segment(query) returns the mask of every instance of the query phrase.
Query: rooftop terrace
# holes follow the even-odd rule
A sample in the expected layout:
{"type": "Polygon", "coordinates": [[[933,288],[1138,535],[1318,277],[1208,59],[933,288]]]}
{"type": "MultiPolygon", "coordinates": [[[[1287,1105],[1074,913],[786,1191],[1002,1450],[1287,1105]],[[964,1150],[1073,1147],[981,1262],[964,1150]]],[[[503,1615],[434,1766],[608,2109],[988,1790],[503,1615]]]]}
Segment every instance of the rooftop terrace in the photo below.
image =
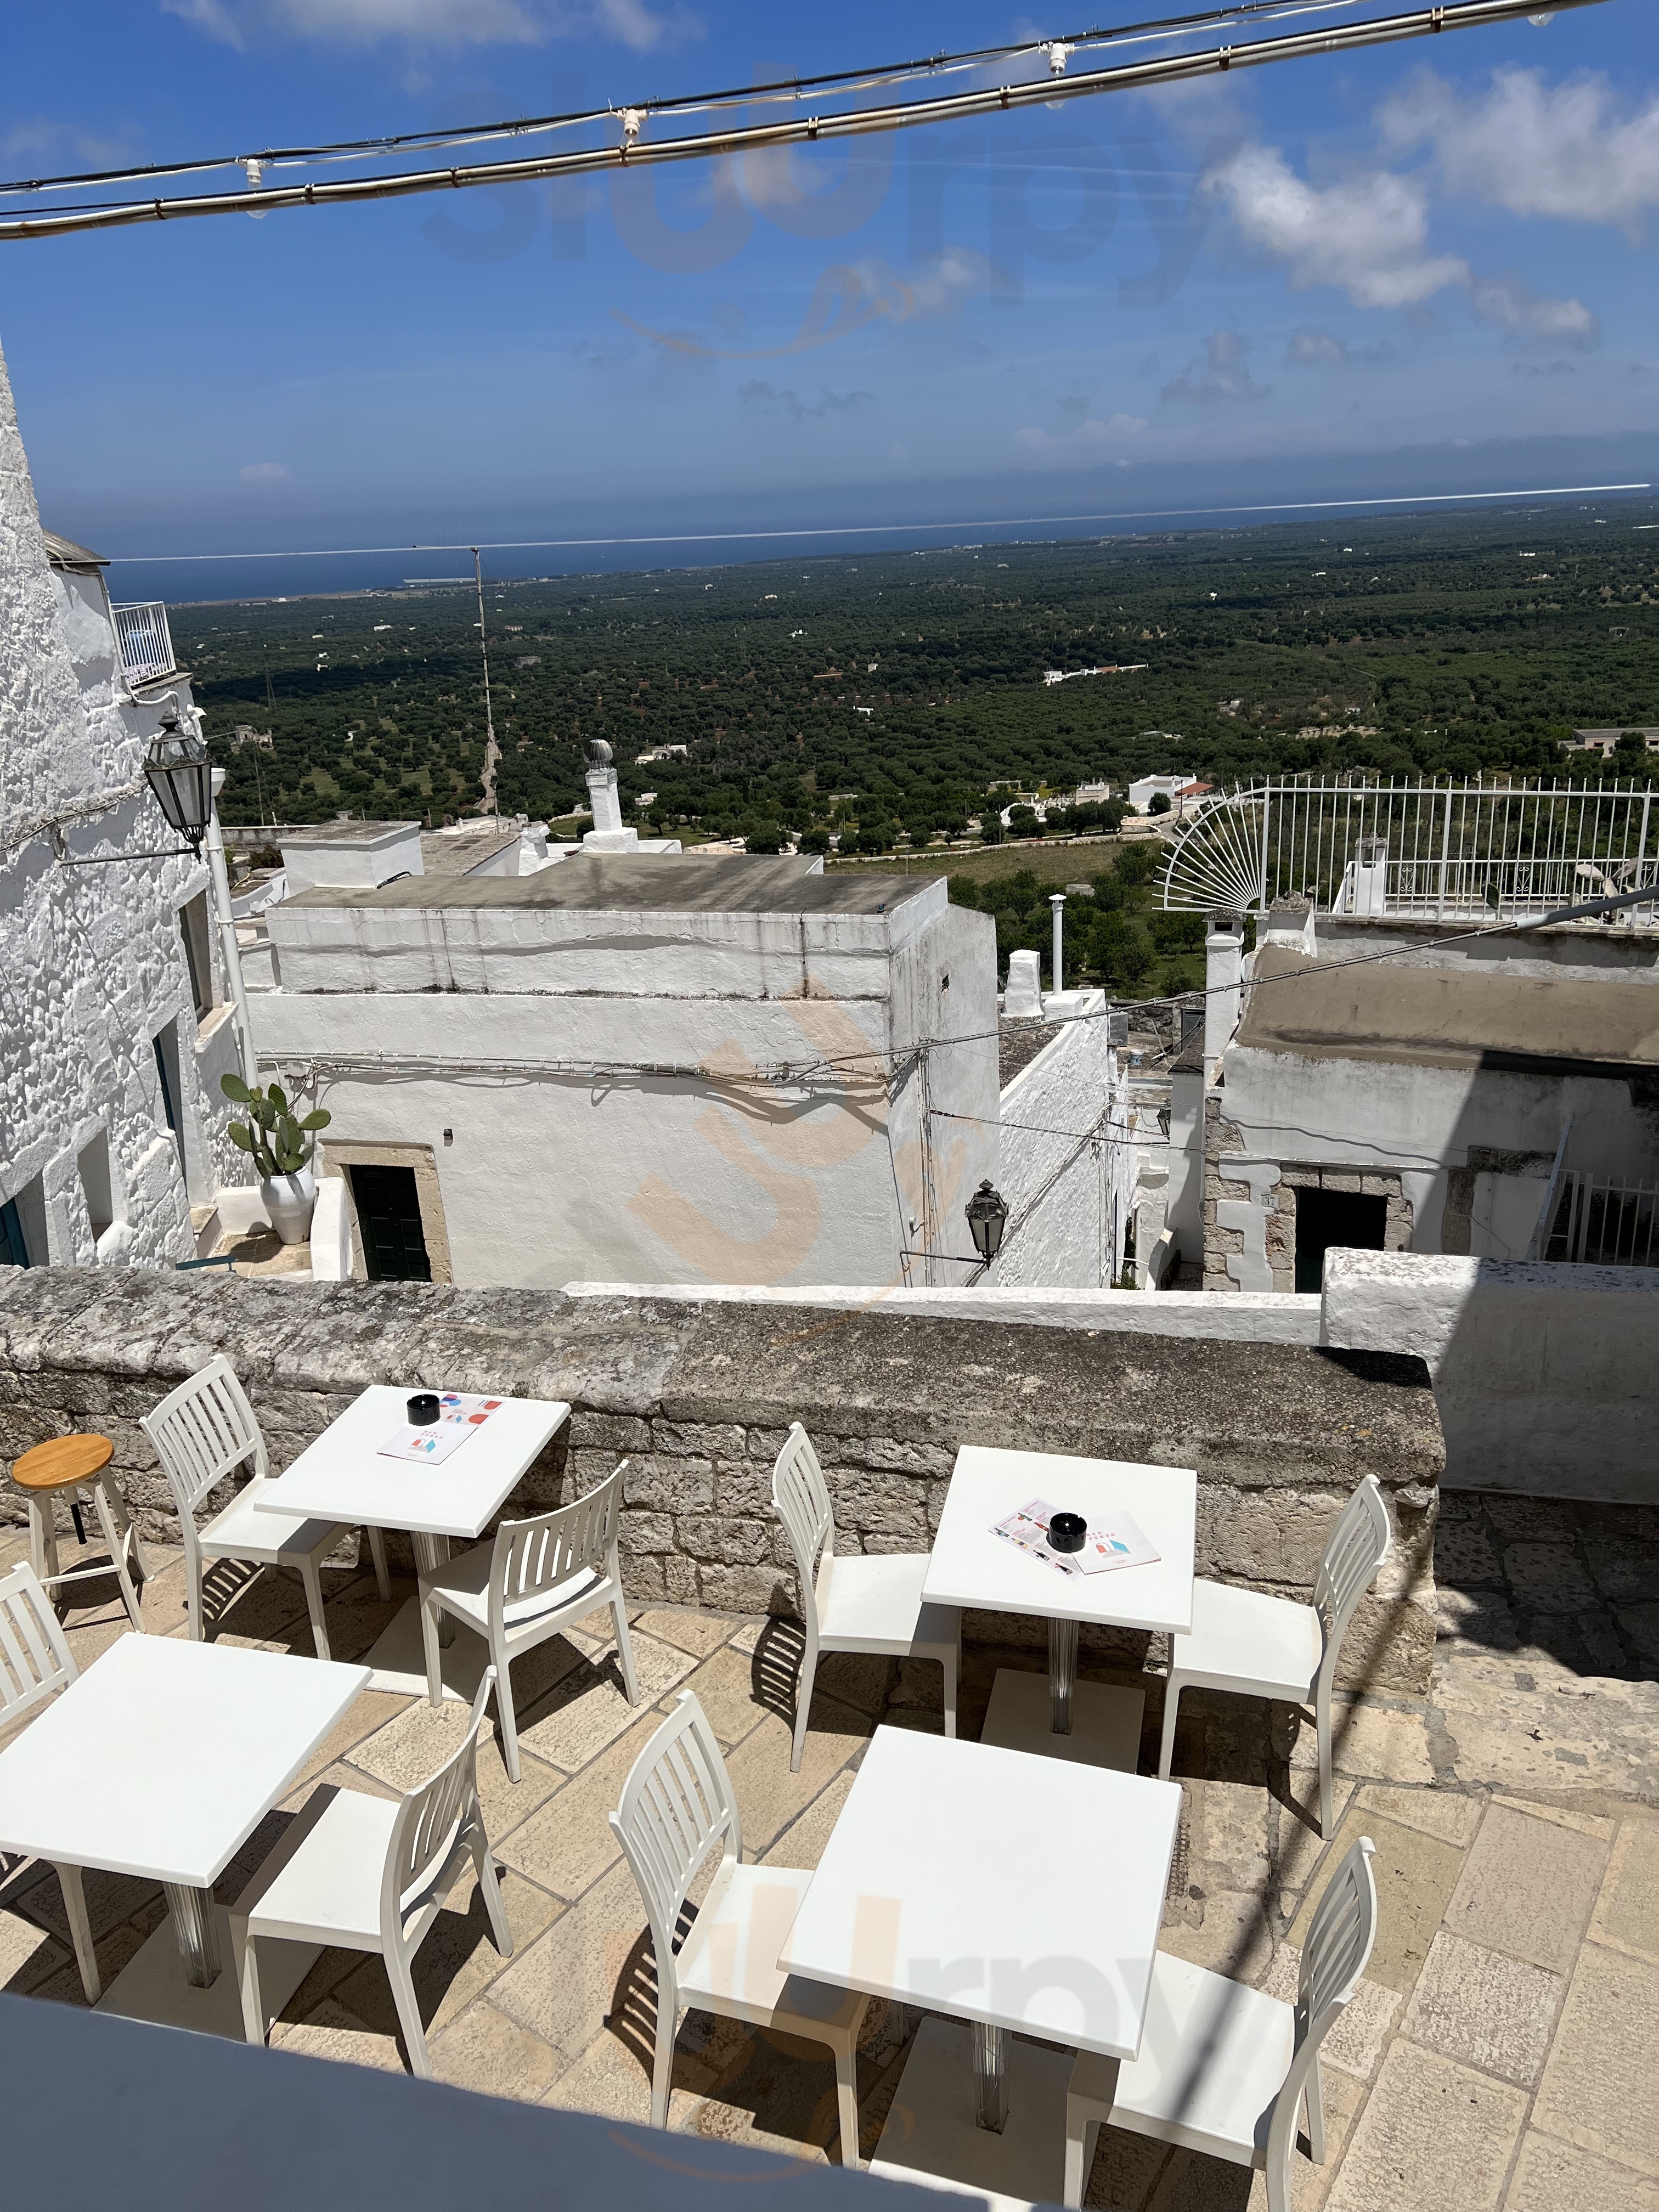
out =
{"type": "Polygon", "coordinates": [[[370,908],[520,908],[574,910],[731,914],[878,915],[930,893],[942,878],[814,873],[812,862],[794,858],[598,855],[584,853],[523,878],[427,874],[372,888],[316,887],[287,901],[289,908],[343,906],[370,908]]]}
{"type": "MultiPolygon", "coordinates": [[[[1432,1694],[1350,1705],[1338,1719],[1338,1835],[1324,1850],[1310,1827],[1310,1753],[1279,1713],[1189,1692],[1176,1757],[1188,1798],[1160,1942],[1164,1949],[1283,1995],[1291,1989],[1300,1935],[1327,1873],[1360,1831],[1375,1839],[1382,1935],[1360,1996],[1327,2054],[1328,2166],[1295,2162],[1298,2212],[1409,2212],[1453,2203],[1542,2212],[1652,2204],[1659,2130],[1653,2042],[1659,2003],[1659,1741],[1650,1604],[1629,1595],[1659,1585],[1659,1517],[1615,1509],[1518,1510],[1513,1499],[1461,1499],[1442,1531],[1443,1638],[1432,1694]]],[[[938,1730],[937,1670],[849,1656],[823,1660],[801,1773],[789,1773],[789,1703],[799,1637],[792,1620],[640,1602],[630,1608],[635,1660],[651,1709],[637,1714],[621,1693],[604,1619],[523,1661],[522,1781],[509,1784],[492,1735],[479,1759],[483,1799],[517,1953],[500,1959],[469,1875],[420,1956],[415,1978],[438,2080],[470,2091],[646,2124],[654,1983],[639,1895],[606,1821],[629,1766],[681,1687],[695,1689],[716,1726],[761,1863],[814,1866],[876,1725],[938,1730]]],[[[819,2160],[837,2156],[829,2067],[817,2051],[696,2014],[680,2034],[671,2129],[819,2160]]],[[[219,1887],[227,1899],[319,1787],[389,1794],[430,1772],[459,1739],[464,1709],[368,1692],[219,1887]]],[[[286,2008],[272,2048],[385,2070],[404,2064],[380,1961],[328,1951],[286,2008]]],[[[1085,2203],[1123,2212],[1254,2208],[1248,2173],[1130,2135],[1103,2131],[1085,2203]]],[[[6,1891],[0,1929],[4,1990],[70,2006],[83,2002],[55,1878],[38,1867],[6,1891]]],[[[153,1885],[88,1875],[88,1897],[106,1981],[134,1954],[164,1909],[153,1885]]],[[[865,2152],[878,2136],[918,2020],[907,2008],[873,2005],[859,2063],[865,2152]]],[[[297,1580],[269,1577],[231,1609],[222,1633],[276,1651],[308,1654],[311,1636],[297,1580]]],[[[342,1565],[324,1575],[336,1657],[366,1650],[410,1586],[381,1606],[371,1575],[342,1565]]],[[[83,1667],[127,1629],[112,1581],[70,1616],[70,1643],[83,1667]]],[[[185,1634],[179,1559],[158,1552],[144,1603],[151,1632],[185,1634]]],[[[969,1645],[960,1726],[975,1734],[1000,1651],[969,1645]]],[[[0,1547],[0,1570],[26,1551],[16,1535],[0,1547]]],[[[1157,1755],[1154,1707],[1141,1763],[1157,1755]]]]}
{"type": "MultiPolygon", "coordinates": [[[[0,1280],[1,1443],[9,1454],[53,1429],[102,1426],[152,1537],[144,1613],[151,1633],[184,1635],[183,1565],[157,1510],[132,1418],[217,1346],[236,1358],[280,1466],[368,1379],[431,1371],[573,1401],[568,1453],[539,1479],[580,1489],[630,1454],[629,1607],[642,1706],[628,1705],[599,1616],[517,1662],[523,1780],[509,1784],[492,1735],[479,1758],[483,1804],[516,1948],[500,1958],[469,1875],[418,1959],[415,1983],[439,2081],[501,2099],[642,2124],[647,2117],[654,1984],[641,1899],[607,1820],[633,1759],[682,1688],[696,1690],[723,1745],[752,1855],[776,1866],[816,1866],[877,1727],[940,1730],[938,1668],[853,1655],[823,1659],[800,1773],[789,1771],[789,1717],[800,1637],[761,1486],[787,1412],[802,1413],[822,1439],[836,1510],[858,1549],[925,1542],[956,1435],[1147,1456],[1200,1469],[1202,1571],[1271,1588],[1304,1585],[1314,1522],[1364,1467],[1382,1479],[1402,1535],[1424,1534],[1432,1555],[1387,1596],[1384,1616],[1431,1608],[1433,1650],[1387,1632],[1336,1712],[1336,1832],[1320,1843],[1311,1734],[1282,1706],[1188,1691],[1176,1745],[1184,1803],[1159,1947],[1283,1996],[1324,1881],[1358,1833],[1375,1839],[1380,1936],[1364,1983],[1325,2053],[1328,2161],[1294,2161],[1297,2212],[1413,2212],[1443,2204],[1534,2212],[1653,2205],[1659,2182],[1659,1510],[1435,1491],[1439,1444],[1415,1363],[1279,1346],[1226,1345],[768,1307],[756,1311],[385,1286],[303,1288],[45,1270],[0,1280]]],[[[693,2013],[678,2041],[670,2130],[817,2162],[838,2158],[831,2069],[814,2048],[693,2013]]],[[[392,1795],[430,1772],[459,1738],[461,1708],[366,1692],[219,1886],[229,1898],[294,1814],[323,1787],[392,1795]]],[[[379,1961],[325,1951],[271,2037],[277,2050],[391,2071],[404,2063],[379,1961]]],[[[1260,2212],[1261,2185],[1246,2172],[1112,2129],[1103,2131],[1085,2202],[1120,2212],[1260,2212]]],[[[1,1986],[33,2002],[82,2002],[55,1878],[34,1868],[0,1893],[1,1986]]],[[[216,1606],[222,1638],[302,1657],[313,1646],[299,1581],[270,1574],[216,1606]]],[[[391,1605],[348,1549],[323,1575],[336,1659],[366,1652],[410,1591],[395,1553],[391,1605]]],[[[858,2080],[866,2154],[887,2117],[921,2015],[876,2002],[862,2033],[858,2080]]],[[[959,1724],[975,1736],[998,1665],[1042,1668],[1040,1647],[1006,1616],[969,1614],[959,1724]]],[[[88,1875],[87,1897],[106,1978],[133,1955],[165,1909],[151,1885],[88,1875]]],[[[1139,1766],[1157,1762],[1161,1644],[1085,1639],[1084,1677],[1150,1686],[1139,1766]]],[[[82,1585],[69,1634],[83,1668],[130,1632],[112,1583],[82,1585]]],[[[26,1549],[16,1529],[0,1533],[0,1572],[26,1549]]]]}

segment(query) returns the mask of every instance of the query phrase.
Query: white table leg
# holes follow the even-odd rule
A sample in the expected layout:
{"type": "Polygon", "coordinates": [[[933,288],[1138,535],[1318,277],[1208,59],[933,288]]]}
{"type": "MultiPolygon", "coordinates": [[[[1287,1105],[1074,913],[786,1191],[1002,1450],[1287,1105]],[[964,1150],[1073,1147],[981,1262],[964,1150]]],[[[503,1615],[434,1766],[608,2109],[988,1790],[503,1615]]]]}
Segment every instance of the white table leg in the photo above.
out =
{"type": "Polygon", "coordinates": [[[1073,1697],[1076,1677],[1079,1623],[1075,1620],[1051,1619],[1049,1624],[1049,1665],[1051,1702],[1051,1728],[1054,1735],[1070,1735],[1073,1724],[1073,1697]]]}
{"type": "Polygon", "coordinates": [[[175,1935],[188,1982],[193,1988],[210,1988],[221,1972],[217,1928],[211,1891],[169,1883],[163,1885],[173,1918],[175,1935]]]}
{"type": "MultiPolygon", "coordinates": [[[[450,1554],[449,1540],[447,1537],[412,1531],[411,1537],[417,1571],[430,1572],[447,1563],[450,1554]]],[[[440,1608],[438,1633],[440,1646],[447,1647],[453,1644],[456,1631],[454,1619],[446,1611],[440,1608]]]]}
{"type": "Polygon", "coordinates": [[[1004,2131],[1008,2116],[1006,2031],[981,2023],[974,2023],[972,2027],[975,2087],[975,2117],[977,2127],[999,2135],[1004,2131]]]}

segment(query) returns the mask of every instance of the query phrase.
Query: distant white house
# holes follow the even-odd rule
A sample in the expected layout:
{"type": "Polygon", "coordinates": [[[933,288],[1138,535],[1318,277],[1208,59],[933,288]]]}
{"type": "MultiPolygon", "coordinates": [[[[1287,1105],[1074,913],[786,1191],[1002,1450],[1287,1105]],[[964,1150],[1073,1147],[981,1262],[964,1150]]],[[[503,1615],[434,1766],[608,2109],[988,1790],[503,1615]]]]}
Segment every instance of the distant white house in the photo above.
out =
{"type": "Polygon", "coordinates": [[[1188,799],[1201,795],[1210,788],[1188,774],[1164,774],[1142,777],[1128,785],[1127,794],[1129,805],[1134,811],[1143,814],[1150,812],[1154,798],[1161,794],[1169,799],[1172,807],[1178,807],[1188,799]]]}
{"type": "Polygon", "coordinates": [[[6,949],[7,1014],[0,1044],[0,1264],[162,1265],[194,1256],[191,1206],[210,1207],[222,1183],[248,1182],[247,1162],[228,1145],[219,1076],[240,1065],[204,862],[193,857],[151,857],[178,846],[141,775],[142,758],[167,715],[190,730],[195,714],[188,675],[176,665],[164,605],[112,606],[99,555],[42,529],[3,360],[0,363],[0,698],[6,700],[0,808],[0,937],[6,949]]]}
{"type": "Polygon", "coordinates": [[[1605,757],[1615,753],[1620,739],[1627,736],[1639,739],[1647,753],[1659,752],[1659,726],[1622,725],[1615,727],[1574,729],[1571,738],[1560,741],[1567,750],[1596,750],[1605,757]]]}
{"type": "Polygon", "coordinates": [[[1082,677],[1102,676],[1144,672],[1148,664],[1109,664],[1070,670],[1046,669],[1042,672],[1044,686],[1053,686],[1082,677]]]}

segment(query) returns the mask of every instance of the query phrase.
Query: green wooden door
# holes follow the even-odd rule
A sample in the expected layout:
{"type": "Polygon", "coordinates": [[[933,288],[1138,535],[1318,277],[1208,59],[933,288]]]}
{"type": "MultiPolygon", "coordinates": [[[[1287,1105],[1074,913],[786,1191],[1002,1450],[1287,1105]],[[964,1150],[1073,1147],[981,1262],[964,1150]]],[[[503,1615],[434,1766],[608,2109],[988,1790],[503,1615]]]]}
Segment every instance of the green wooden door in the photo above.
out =
{"type": "Polygon", "coordinates": [[[424,1243],[415,1172],[408,1167],[356,1164],[348,1170],[361,1232],[368,1275],[370,1280],[393,1279],[431,1280],[431,1266],[424,1243]]]}

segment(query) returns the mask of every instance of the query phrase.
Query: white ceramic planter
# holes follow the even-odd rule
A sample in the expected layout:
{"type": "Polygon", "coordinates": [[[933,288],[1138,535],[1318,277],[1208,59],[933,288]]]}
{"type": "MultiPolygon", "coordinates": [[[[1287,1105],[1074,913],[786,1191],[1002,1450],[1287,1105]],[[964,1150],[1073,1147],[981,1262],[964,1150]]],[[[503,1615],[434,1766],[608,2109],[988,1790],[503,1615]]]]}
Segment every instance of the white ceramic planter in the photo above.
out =
{"type": "Polygon", "coordinates": [[[304,1242],[308,1235],[316,1197],[315,1182],[310,1165],[295,1173],[261,1180],[259,1191],[271,1224],[284,1245],[304,1242]]]}

